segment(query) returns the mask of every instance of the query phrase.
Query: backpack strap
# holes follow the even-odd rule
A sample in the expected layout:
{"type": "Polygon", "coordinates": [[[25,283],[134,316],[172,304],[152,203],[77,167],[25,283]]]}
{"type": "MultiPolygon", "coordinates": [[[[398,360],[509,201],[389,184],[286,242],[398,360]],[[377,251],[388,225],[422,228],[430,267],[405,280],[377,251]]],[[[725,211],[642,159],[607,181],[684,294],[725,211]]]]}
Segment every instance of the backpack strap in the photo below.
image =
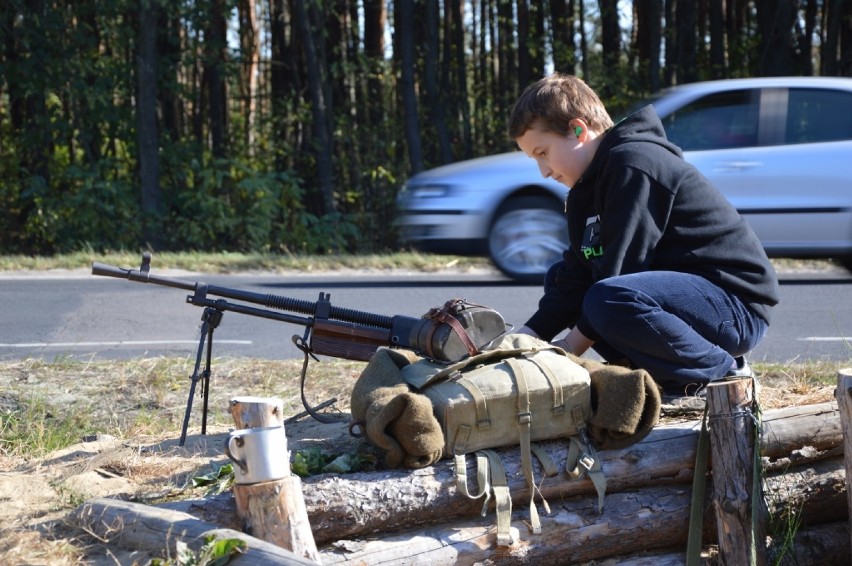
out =
{"type": "Polygon", "coordinates": [[[512,504],[505,470],[501,461],[497,453],[492,450],[481,450],[487,456],[489,463],[489,468],[491,476],[491,486],[494,494],[497,519],[497,544],[500,546],[510,546],[515,543],[510,532],[512,504]]]}
{"type": "Polygon", "coordinates": [[[456,481],[458,490],[464,495],[472,499],[477,499],[485,495],[481,516],[487,515],[488,504],[492,491],[494,496],[497,519],[497,545],[502,546],[511,546],[514,542],[511,533],[511,516],[512,504],[505,470],[497,453],[492,450],[481,450],[476,452],[477,468],[477,474],[479,493],[471,495],[467,487],[466,458],[464,454],[455,454],[456,481]]]}
{"type": "Polygon", "coordinates": [[[534,357],[540,351],[533,351],[524,354],[525,358],[537,366],[545,377],[549,383],[553,399],[552,408],[553,415],[562,415],[565,411],[565,406],[562,386],[551,367],[545,361],[543,356],[534,357]]]}
{"type": "Polygon", "coordinates": [[[477,463],[477,484],[479,489],[478,493],[472,494],[469,492],[467,484],[467,471],[466,456],[463,454],[454,455],[456,483],[458,491],[470,499],[477,499],[485,495],[482,514],[484,515],[487,509],[487,504],[491,497],[490,492],[491,485],[489,475],[489,469],[487,456],[480,451],[476,453],[477,463]]]}
{"type": "Polygon", "coordinates": [[[536,492],[542,500],[546,513],[550,514],[550,508],[536,484],[532,466],[531,429],[531,409],[528,384],[523,369],[516,359],[511,358],[506,360],[515,378],[518,394],[517,404],[518,410],[518,421],[522,469],[530,490],[530,526],[533,534],[541,534],[541,523],[535,501],[536,492]]]}
{"type": "Polygon", "coordinates": [[[566,471],[571,479],[576,479],[586,474],[594,485],[598,495],[598,503],[599,513],[603,511],[606,486],[606,479],[601,466],[600,460],[590,441],[585,423],[582,416],[582,407],[575,407],[572,411],[579,434],[569,438],[569,446],[566,461],[566,471]]]}
{"type": "Polygon", "coordinates": [[[471,381],[466,378],[462,374],[458,373],[451,377],[470,394],[473,400],[476,413],[476,425],[477,429],[490,428],[490,420],[486,400],[479,388],[471,381]]]}

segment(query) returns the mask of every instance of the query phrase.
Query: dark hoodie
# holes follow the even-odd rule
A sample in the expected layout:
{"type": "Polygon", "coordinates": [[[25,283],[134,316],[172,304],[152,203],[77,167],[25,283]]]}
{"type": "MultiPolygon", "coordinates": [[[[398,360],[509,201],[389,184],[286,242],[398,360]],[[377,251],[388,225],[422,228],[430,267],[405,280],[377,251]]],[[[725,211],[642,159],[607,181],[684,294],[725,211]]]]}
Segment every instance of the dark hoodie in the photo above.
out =
{"type": "Polygon", "coordinates": [[[613,276],[654,270],[675,271],[696,274],[735,294],[759,316],[769,322],[771,307],[779,301],[777,277],[757,237],[732,205],[698,170],[683,160],[681,150],[666,139],[664,128],[651,105],[625,118],[605,134],[588,169],[568,193],[566,203],[570,248],[564,254],[564,264],[556,274],[556,284],[540,299],[539,308],[526,324],[548,341],[567,327],[576,325],[586,336],[595,336],[581,312],[583,297],[591,283],[613,276]]]}

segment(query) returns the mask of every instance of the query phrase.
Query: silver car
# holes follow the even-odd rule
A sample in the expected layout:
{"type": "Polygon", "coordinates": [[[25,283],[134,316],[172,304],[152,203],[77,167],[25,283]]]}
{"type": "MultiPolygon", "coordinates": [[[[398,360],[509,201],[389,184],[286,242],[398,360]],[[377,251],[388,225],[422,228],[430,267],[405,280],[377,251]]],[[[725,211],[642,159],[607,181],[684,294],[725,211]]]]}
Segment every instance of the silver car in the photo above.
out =
{"type": "MultiPolygon", "coordinates": [[[[672,88],[649,100],[661,118],[669,138],[684,150],[685,159],[692,163],[718,187],[748,221],[771,257],[836,258],[852,271],[852,78],[785,77],[740,79],[695,83],[672,88]]],[[[536,162],[519,151],[456,163],[414,175],[398,193],[398,225],[402,243],[419,250],[464,255],[488,255],[499,269],[508,276],[523,281],[541,281],[546,268],[559,258],[568,241],[563,212],[566,189],[562,184],[541,177],[536,162]]]]}

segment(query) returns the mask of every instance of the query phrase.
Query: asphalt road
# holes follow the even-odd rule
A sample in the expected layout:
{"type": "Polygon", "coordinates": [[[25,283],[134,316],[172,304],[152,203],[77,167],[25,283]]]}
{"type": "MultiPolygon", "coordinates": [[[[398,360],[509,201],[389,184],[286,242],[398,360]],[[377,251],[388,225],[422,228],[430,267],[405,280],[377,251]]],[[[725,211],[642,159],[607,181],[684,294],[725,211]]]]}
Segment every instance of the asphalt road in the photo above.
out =
{"type": "MultiPolygon", "coordinates": [[[[122,359],[140,356],[172,355],[193,357],[199,344],[202,309],[185,303],[188,291],[77,272],[64,275],[0,275],[0,303],[3,312],[0,327],[0,361],[29,358],[122,359]]],[[[496,308],[511,325],[520,326],[536,307],[541,288],[519,284],[493,273],[457,275],[410,274],[231,276],[163,275],[191,282],[202,280],[209,284],[316,302],[320,292],[330,293],[332,305],[387,315],[400,314],[417,317],[450,298],[461,297],[496,308]]],[[[780,273],[782,302],[775,310],[774,321],[764,342],[750,356],[751,360],[779,362],[817,360],[833,360],[852,363],[852,275],[840,270],[820,272],[780,273]]],[[[258,318],[228,311],[214,333],[213,355],[278,359],[298,358],[303,354],[292,345],[292,337],[305,331],[301,326],[258,318]]]]}

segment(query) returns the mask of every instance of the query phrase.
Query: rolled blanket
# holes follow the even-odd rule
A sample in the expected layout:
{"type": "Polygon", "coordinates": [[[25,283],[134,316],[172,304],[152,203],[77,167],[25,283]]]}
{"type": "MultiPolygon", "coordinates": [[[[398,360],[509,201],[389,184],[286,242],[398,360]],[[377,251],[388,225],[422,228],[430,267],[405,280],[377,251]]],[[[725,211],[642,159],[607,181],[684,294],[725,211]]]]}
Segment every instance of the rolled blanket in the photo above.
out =
{"type": "Polygon", "coordinates": [[[571,356],[577,363],[589,371],[591,383],[592,403],[593,415],[590,422],[590,433],[595,444],[600,450],[620,449],[639,441],[647,435],[659,421],[661,401],[659,388],[649,373],[643,369],[632,369],[617,365],[610,365],[583,358],[571,356]]]}
{"type": "Polygon", "coordinates": [[[354,386],[351,397],[351,410],[353,423],[361,427],[371,442],[385,452],[384,463],[387,467],[394,468],[404,465],[413,468],[428,466],[441,458],[444,441],[440,426],[432,411],[432,404],[426,396],[412,391],[402,379],[400,369],[418,359],[413,353],[381,348],[372,357],[354,386]]]}

